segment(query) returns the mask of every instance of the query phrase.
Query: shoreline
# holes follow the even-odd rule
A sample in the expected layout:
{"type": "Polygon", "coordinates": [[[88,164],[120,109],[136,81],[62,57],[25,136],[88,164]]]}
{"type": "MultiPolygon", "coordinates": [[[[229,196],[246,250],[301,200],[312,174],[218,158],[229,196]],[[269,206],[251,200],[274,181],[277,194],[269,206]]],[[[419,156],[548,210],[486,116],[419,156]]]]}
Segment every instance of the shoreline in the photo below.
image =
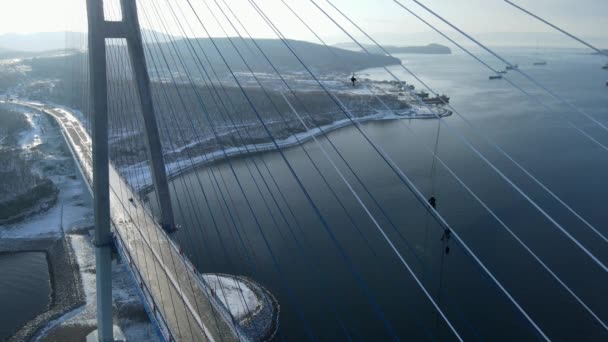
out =
{"type": "MultiPolygon", "coordinates": [[[[167,179],[172,180],[203,167],[226,159],[230,157],[237,157],[269,152],[278,150],[272,141],[266,143],[252,144],[236,147],[227,148],[191,158],[181,158],[166,165],[167,179]],[[191,165],[182,165],[190,161],[191,165]]],[[[339,120],[327,125],[316,127],[304,132],[294,134],[285,139],[279,140],[275,140],[280,149],[287,149],[310,141],[314,138],[355,124],[351,121],[362,123],[377,121],[402,120],[426,120],[437,119],[434,114],[419,113],[409,110],[403,115],[392,114],[385,111],[381,111],[374,114],[356,118],[339,120]]],[[[150,193],[154,187],[151,175],[145,162],[136,164],[121,168],[119,170],[122,176],[129,181],[129,183],[138,194],[143,195],[150,193]],[[143,182],[141,178],[133,179],[130,174],[143,175],[143,182]]],[[[432,107],[439,111],[439,118],[451,116],[452,112],[442,107],[434,106],[432,107]]]]}

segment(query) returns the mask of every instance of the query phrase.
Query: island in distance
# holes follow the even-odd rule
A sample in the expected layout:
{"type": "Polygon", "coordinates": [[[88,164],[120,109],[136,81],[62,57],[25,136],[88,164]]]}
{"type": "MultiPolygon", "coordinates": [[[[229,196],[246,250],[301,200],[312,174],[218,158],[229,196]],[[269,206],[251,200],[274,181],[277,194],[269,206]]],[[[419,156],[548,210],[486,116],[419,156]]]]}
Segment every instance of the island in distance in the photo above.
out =
{"type": "MultiPolygon", "coordinates": [[[[383,47],[388,53],[395,54],[451,54],[451,49],[446,46],[432,43],[427,45],[421,46],[405,46],[383,45],[383,47]]],[[[355,43],[339,43],[334,45],[334,47],[356,51],[362,51],[361,47],[355,43]]],[[[383,50],[378,47],[374,45],[364,45],[365,49],[372,53],[379,54],[386,54],[383,50]]]]}

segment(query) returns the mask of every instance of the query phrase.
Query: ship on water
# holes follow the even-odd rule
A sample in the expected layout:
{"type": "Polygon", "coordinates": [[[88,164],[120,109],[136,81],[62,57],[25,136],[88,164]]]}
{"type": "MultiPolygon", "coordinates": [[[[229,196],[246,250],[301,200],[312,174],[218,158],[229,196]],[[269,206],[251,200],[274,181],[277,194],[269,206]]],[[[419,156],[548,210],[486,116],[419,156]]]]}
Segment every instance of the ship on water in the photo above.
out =
{"type": "Polygon", "coordinates": [[[430,97],[422,100],[426,104],[440,105],[444,104],[448,104],[450,99],[451,98],[446,95],[442,95],[435,97],[430,97]]]}
{"type": "Polygon", "coordinates": [[[428,98],[430,94],[424,91],[419,91],[421,92],[417,92],[416,95],[417,96],[422,99],[426,99],[428,98]]]}

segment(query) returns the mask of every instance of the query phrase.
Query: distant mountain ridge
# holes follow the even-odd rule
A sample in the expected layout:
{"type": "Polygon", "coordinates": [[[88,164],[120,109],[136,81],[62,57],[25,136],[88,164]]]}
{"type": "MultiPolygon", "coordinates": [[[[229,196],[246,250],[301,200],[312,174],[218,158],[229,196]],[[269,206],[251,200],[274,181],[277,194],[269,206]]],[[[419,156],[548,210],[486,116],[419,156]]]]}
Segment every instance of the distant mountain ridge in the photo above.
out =
{"type": "Polygon", "coordinates": [[[40,52],[44,51],[65,49],[66,45],[66,40],[76,41],[78,38],[80,42],[84,34],[73,32],[43,32],[41,33],[22,34],[10,33],[0,35],[0,47],[8,50],[24,52],[40,52]]]}
{"type": "MultiPolygon", "coordinates": [[[[216,38],[212,40],[208,38],[199,38],[188,41],[179,39],[175,44],[184,55],[191,55],[189,44],[193,45],[199,53],[204,52],[213,65],[219,66],[220,70],[225,68],[222,57],[230,64],[233,69],[240,71],[247,71],[247,67],[235,49],[236,47],[249,66],[258,71],[273,72],[264,55],[258,50],[257,45],[264,52],[275,66],[281,71],[305,71],[300,62],[285,45],[283,41],[276,39],[255,39],[255,42],[250,39],[243,40],[236,38],[216,38]],[[223,56],[218,53],[216,47],[220,50],[223,56]]],[[[298,57],[312,69],[323,72],[345,72],[349,73],[363,69],[400,64],[400,59],[381,55],[369,55],[359,52],[333,47],[329,47],[304,41],[294,40],[286,40],[290,47],[297,53],[298,57]]],[[[152,45],[153,52],[172,48],[171,44],[152,45]]]]}
{"type": "MultiPolygon", "coordinates": [[[[383,48],[390,53],[401,54],[451,54],[451,50],[448,46],[432,43],[422,46],[403,46],[387,45],[383,45],[383,48]]],[[[347,49],[354,51],[362,51],[361,47],[355,43],[340,43],[333,46],[336,47],[347,49]]],[[[377,46],[373,45],[369,45],[363,44],[366,50],[372,53],[379,54],[383,54],[385,53],[382,49],[377,46]]]]}
{"type": "MultiPolygon", "coordinates": [[[[185,63],[195,71],[197,60],[192,54],[191,47],[195,47],[201,58],[206,55],[214,66],[224,72],[228,71],[224,65],[223,58],[228,62],[235,71],[247,71],[247,67],[243,62],[234,47],[235,46],[251,67],[256,71],[273,72],[264,55],[259,52],[256,44],[264,51],[279,70],[284,71],[304,70],[300,63],[280,39],[255,39],[255,43],[250,39],[228,38],[193,38],[186,40],[181,37],[171,36],[158,32],[143,30],[144,42],[149,44],[149,51],[157,56],[164,52],[169,52],[176,46],[181,55],[191,57],[186,59],[185,63]],[[221,55],[217,51],[216,47],[221,51],[221,55]]],[[[360,52],[334,47],[329,47],[304,41],[294,40],[288,40],[289,44],[307,65],[315,70],[325,72],[341,72],[351,73],[362,69],[399,64],[401,60],[379,54],[371,56],[360,52]]],[[[8,34],[0,35],[0,58],[12,58],[41,57],[48,56],[47,51],[56,51],[71,48],[80,49],[86,41],[85,33],[77,32],[48,32],[28,34],[8,34]],[[10,50],[2,53],[2,49],[10,50]]],[[[173,64],[174,69],[179,70],[180,66],[173,64]]],[[[119,49],[124,47],[113,47],[119,49]]]]}
{"type": "Polygon", "coordinates": [[[23,51],[12,50],[3,48],[0,47],[0,60],[18,59],[37,58],[51,57],[66,54],[66,49],[47,50],[39,52],[23,51]]]}
{"type": "MultiPolygon", "coordinates": [[[[28,52],[40,52],[52,50],[60,50],[68,47],[72,48],[79,47],[86,42],[86,33],[80,32],[68,32],[44,32],[23,34],[9,33],[0,35],[0,53],[2,49],[15,51],[28,52]]],[[[179,39],[182,37],[174,37],[158,32],[147,30],[143,30],[144,38],[150,37],[158,39],[158,41],[167,42],[171,39],[179,39]]]]}
{"type": "Polygon", "coordinates": [[[6,60],[13,59],[24,58],[32,56],[33,53],[29,52],[16,51],[7,49],[4,49],[0,48],[0,60],[6,60]]]}
{"type": "MultiPolygon", "coordinates": [[[[359,70],[401,64],[401,59],[378,54],[368,54],[296,40],[286,40],[287,44],[296,52],[297,59],[281,40],[271,39],[242,40],[237,38],[213,38],[186,39],[182,39],[169,43],[161,43],[147,44],[145,51],[151,73],[163,79],[170,79],[175,72],[186,74],[202,72],[201,63],[207,72],[216,73],[232,81],[231,72],[249,74],[249,68],[258,73],[274,73],[272,66],[268,63],[267,58],[278,71],[284,74],[302,73],[307,75],[306,67],[318,76],[342,74],[350,74],[359,70]],[[263,51],[263,56],[258,47],[263,51]],[[306,69],[301,63],[305,63],[306,69]]],[[[31,66],[33,74],[40,78],[60,78],[69,73],[71,65],[80,65],[84,56],[80,53],[50,56],[53,58],[33,58],[23,62],[31,66]]],[[[116,59],[122,59],[124,64],[128,64],[128,54],[124,45],[108,46],[108,53],[116,59]]],[[[124,77],[115,73],[114,77],[124,77]]]]}
{"type": "Polygon", "coordinates": [[[417,54],[451,54],[452,51],[449,47],[438,44],[429,44],[425,46],[409,46],[405,47],[395,46],[383,46],[389,53],[404,53],[417,54]]]}

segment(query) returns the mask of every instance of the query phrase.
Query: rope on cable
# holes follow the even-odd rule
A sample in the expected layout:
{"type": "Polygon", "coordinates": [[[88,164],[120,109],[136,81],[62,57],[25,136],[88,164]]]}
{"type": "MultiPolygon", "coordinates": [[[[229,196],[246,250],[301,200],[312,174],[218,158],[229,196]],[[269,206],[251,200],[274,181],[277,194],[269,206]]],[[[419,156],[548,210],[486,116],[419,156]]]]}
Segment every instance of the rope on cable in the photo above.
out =
{"type": "MultiPolygon", "coordinates": [[[[440,269],[439,274],[437,295],[438,299],[437,300],[439,304],[441,304],[443,291],[444,274],[445,268],[444,268],[446,261],[447,257],[449,254],[450,248],[449,244],[450,238],[450,231],[446,230],[441,238],[442,246],[440,261],[440,269]]],[[[436,326],[438,326],[438,317],[436,317],[436,326]]]]}

